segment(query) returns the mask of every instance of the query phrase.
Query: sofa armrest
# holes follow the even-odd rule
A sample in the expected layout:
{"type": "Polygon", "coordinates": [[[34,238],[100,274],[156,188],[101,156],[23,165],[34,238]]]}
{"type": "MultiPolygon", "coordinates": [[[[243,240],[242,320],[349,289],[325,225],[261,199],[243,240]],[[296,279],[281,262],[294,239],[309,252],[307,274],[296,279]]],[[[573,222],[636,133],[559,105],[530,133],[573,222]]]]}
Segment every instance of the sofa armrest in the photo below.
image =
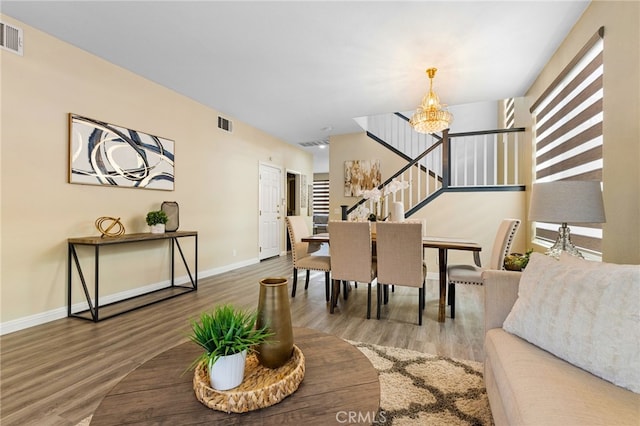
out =
{"type": "Polygon", "coordinates": [[[485,294],[485,298],[484,302],[485,308],[485,313],[484,317],[485,325],[485,334],[489,329],[496,328],[501,328],[504,321],[510,312],[514,304],[518,297],[519,282],[522,275],[522,272],[494,270],[487,270],[482,273],[482,277],[485,294]]]}

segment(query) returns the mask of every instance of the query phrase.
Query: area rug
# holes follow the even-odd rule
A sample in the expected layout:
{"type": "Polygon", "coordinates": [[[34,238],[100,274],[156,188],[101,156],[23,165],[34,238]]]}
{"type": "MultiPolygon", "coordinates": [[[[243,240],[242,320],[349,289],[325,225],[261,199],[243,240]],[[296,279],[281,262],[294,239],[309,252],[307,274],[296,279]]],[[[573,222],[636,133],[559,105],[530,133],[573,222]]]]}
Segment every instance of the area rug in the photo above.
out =
{"type": "MultiPolygon", "coordinates": [[[[482,364],[474,361],[453,359],[405,349],[375,345],[361,342],[348,341],[362,352],[379,372],[381,395],[381,407],[374,421],[374,425],[413,426],[431,425],[435,426],[464,425],[476,426],[493,424],[482,373],[482,364]]],[[[87,417],[75,426],[88,426],[92,417],[87,417]]]]}
{"type": "Polygon", "coordinates": [[[482,363],[465,360],[458,360],[405,349],[381,346],[358,342],[348,341],[359,349],[372,363],[379,373],[381,392],[381,407],[375,424],[400,426],[427,425],[493,425],[489,404],[482,373],[482,363]]]}

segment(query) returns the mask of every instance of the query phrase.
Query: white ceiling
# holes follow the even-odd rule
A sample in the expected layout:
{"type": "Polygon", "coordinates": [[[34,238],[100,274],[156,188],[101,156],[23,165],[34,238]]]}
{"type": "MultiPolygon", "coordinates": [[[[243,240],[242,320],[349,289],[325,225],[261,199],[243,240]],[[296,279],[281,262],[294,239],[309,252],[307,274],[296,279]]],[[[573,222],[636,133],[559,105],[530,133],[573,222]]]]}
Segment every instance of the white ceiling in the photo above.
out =
{"type": "MultiPolygon", "coordinates": [[[[429,85],[424,69],[433,66],[439,68],[433,85],[444,104],[456,105],[523,95],[587,6],[590,1],[327,1],[323,2],[301,1],[10,1],[2,0],[1,12],[211,107],[293,144],[319,140],[334,135],[360,131],[353,118],[390,112],[414,110],[429,85]]],[[[28,56],[29,39],[23,48],[28,56]]]]}

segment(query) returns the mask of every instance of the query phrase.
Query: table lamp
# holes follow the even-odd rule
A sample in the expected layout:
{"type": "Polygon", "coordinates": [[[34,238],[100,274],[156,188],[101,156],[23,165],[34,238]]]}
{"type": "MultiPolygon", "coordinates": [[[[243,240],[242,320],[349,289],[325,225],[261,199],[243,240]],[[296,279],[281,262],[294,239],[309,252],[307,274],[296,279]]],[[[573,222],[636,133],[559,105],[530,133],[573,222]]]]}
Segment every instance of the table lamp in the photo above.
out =
{"type": "Polygon", "coordinates": [[[566,223],[605,223],[605,217],[601,186],[600,181],[553,181],[533,184],[529,215],[529,220],[542,222],[561,223],[558,233],[558,237],[554,245],[547,250],[546,254],[555,258],[559,257],[562,251],[578,257],[584,257],[571,241],[569,228],[566,223]]]}

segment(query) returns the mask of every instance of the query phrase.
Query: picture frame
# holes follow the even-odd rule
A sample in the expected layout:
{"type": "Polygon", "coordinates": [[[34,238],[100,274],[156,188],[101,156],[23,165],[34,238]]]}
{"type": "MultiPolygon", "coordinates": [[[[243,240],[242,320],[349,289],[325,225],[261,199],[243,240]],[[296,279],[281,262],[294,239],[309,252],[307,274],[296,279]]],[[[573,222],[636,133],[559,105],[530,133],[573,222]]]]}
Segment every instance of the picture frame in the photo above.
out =
{"type": "Polygon", "coordinates": [[[344,197],[357,197],[361,195],[363,191],[372,189],[378,187],[381,183],[381,177],[380,160],[355,160],[351,161],[345,161],[344,188],[344,197]]]}
{"type": "Polygon", "coordinates": [[[175,164],[174,141],[168,139],[98,120],[71,113],[69,117],[69,170],[68,177],[69,183],[78,184],[150,189],[174,191],[174,168],[175,164]]]}

